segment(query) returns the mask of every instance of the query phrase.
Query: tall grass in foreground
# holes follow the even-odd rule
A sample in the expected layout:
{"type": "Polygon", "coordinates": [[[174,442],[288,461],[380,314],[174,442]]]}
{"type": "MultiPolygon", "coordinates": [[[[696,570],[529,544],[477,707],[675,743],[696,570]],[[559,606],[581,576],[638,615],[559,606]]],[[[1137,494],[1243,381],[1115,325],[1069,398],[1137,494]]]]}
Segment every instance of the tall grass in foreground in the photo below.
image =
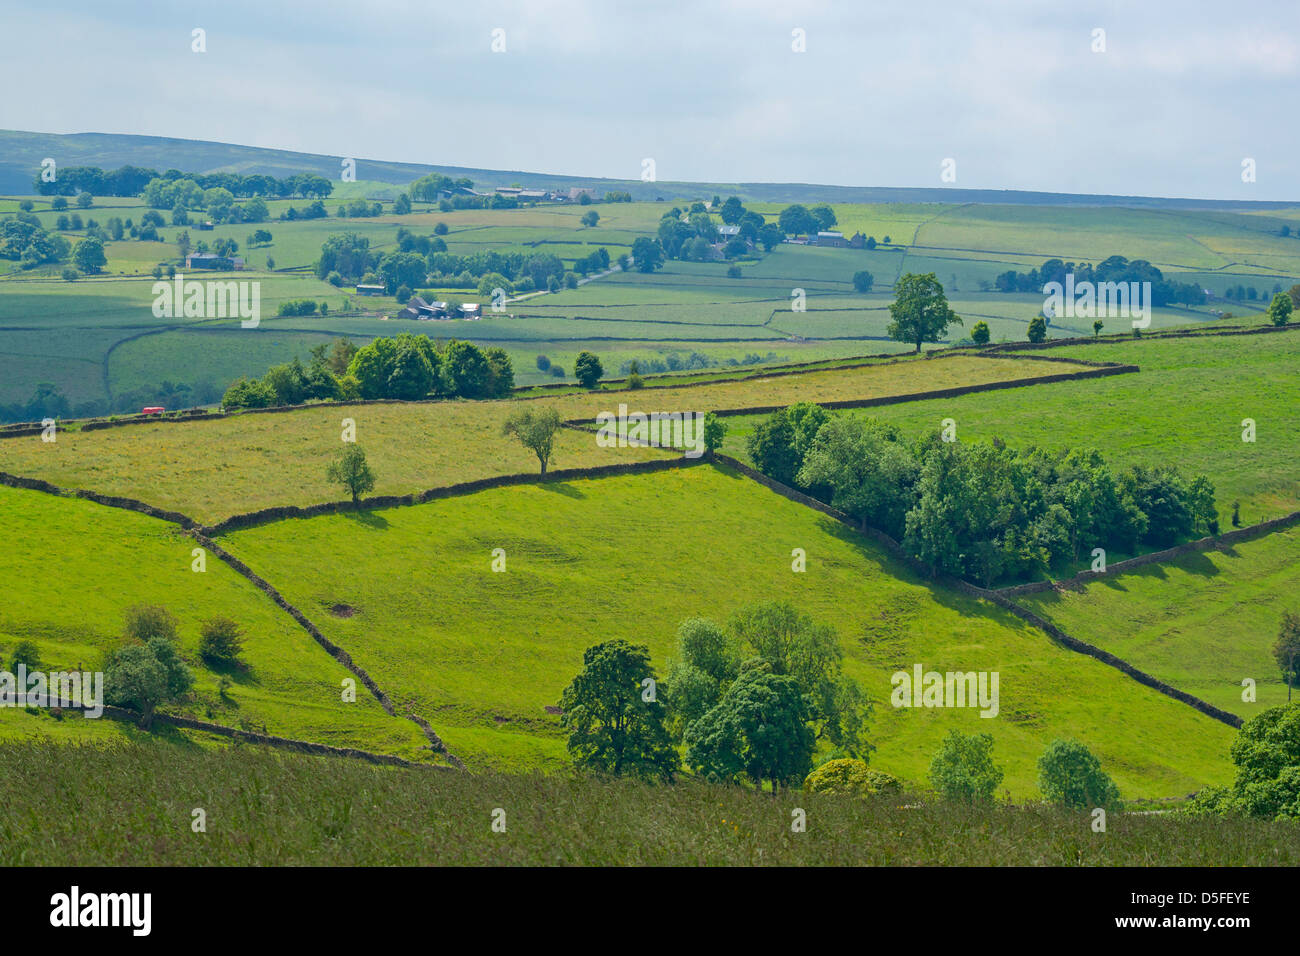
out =
{"type": "Polygon", "coordinates": [[[864,799],[789,792],[779,797],[691,782],[668,786],[579,778],[490,775],[384,768],[353,762],[265,752],[254,748],[184,751],[162,746],[72,746],[33,741],[0,747],[0,865],[568,865],[1299,865],[1300,825],[1157,815],[1111,814],[1106,834],[1092,832],[1088,815],[1035,807],[978,810],[892,798],[864,799]],[[793,808],[807,812],[807,832],[791,832],[793,808]],[[191,832],[192,810],[206,810],[206,833],[191,832]],[[493,811],[504,810],[506,832],[492,832],[493,811]]]}

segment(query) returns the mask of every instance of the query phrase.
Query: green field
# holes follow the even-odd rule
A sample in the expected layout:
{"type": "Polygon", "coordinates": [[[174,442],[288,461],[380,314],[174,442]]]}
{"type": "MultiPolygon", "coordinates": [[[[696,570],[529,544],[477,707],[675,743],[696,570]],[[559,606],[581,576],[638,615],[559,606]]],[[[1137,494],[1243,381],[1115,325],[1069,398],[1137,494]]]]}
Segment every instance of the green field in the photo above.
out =
{"type": "MultiPolygon", "coordinates": [[[[537,471],[536,457],[500,431],[515,405],[508,401],[449,401],[409,405],[317,405],[282,413],[242,415],[211,421],[147,424],[93,431],[65,431],[52,443],[30,436],[0,440],[0,469],[60,485],[134,497],[207,522],[275,505],[303,505],[338,499],[340,492],[325,481],[326,464],[339,450],[343,418],[351,418],[377,476],[376,494],[404,494],[491,476],[537,471]]],[[[861,398],[1058,373],[1069,368],[1055,363],[1007,361],[957,355],[940,359],[919,359],[772,377],[761,376],[689,387],[570,394],[536,400],[555,407],[564,419],[593,419],[602,410],[616,412],[620,403],[650,411],[690,411],[861,398]]],[[[557,437],[552,468],[590,467],[665,454],[642,448],[601,449],[593,438],[567,429],[557,437]]]]}
{"type": "MultiPolygon", "coordinates": [[[[720,364],[759,355],[781,363],[904,349],[886,336],[893,283],[902,272],[935,272],[966,325],[949,330],[948,342],[961,341],[975,320],[988,322],[994,342],[1022,340],[1042,296],[988,292],[999,272],[1032,268],[1050,256],[1096,262],[1113,253],[1152,261],[1171,278],[1195,281],[1218,294],[1239,284],[1256,290],[1256,300],[1155,310],[1153,329],[1203,323],[1225,308],[1239,316],[1258,315],[1274,290],[1300,282],[1300,243],[1278,233],[1293,217],[1282,211],[1032,207],[1016,205],[835,203],[838,226],[847,236],[857,230],[892,241],[873,250],[821,248],[788,243],[743,259],[740,278],[727,277],[727,262],[669,262],[656,274],[615,272],[574,289],[524,297],[480,321],[419,324],[418,331],[503,346],[512,357],[519,385],[554,381],[534,367],[539,353],[570,373],[578,351],[595,351],[612,377],[625,362],[696,352],[720,364]],[[864,268],[876,277],[872,294],[854,294],[851,277],[864,268]],[[791,310],[795,289],[804,290],[806,311],[791,310]]],[[[243,331],[230,322],[154,319],[151,269],[176,259],[175,239],[182,227],[164,226],[162,242],[110,241],[105,276],[64,283],[55,265],[25,270],[0,260],[0,405],[27,402],[41,383],[57,384],[75,416],[156,403],[164,382],[191,386],[189,404],[209,404],[236,378],[307,353],[325,338],[344,333],[359,342],[394,331],[385,319],[400,308],[392,298],[365,300],[315,279],[311,269],[327,236],[356,231],[378,252],[393,250],[399,227],[426,235],[443,222],[450,253],[489,251],[554,254],[568,265],[603,245],[616,260],[641,235],[653,235],[667,202],[599,203],[599,226],[586,228],[579,221],[585,207],[549,204],[506,210],[441,211],[419,202],[409,215],[353,219],[334,218],[338,203],[356,195],[388,197],[391,185],[352,183],[326,202],[330,218],[281,222],[273,217],[306,201],[273,200],[268,223],[221,225],[206,233],[189,226],[191,240],[234,239],[249,265],[237,278],[262,282],[263,328],[243,331]],[[279,303],[300,297],[327,302],[334,317],[274,320],[279,303]],[[246,249],[247,235],[260,226],[272,232],[271,244],[246,249]]],[[[111,215],[139,219],[147,210],[140,199],[105,199],[78,214],[102,223],[111,215]]],[[[1091,334],[1090,322],[1060,319],[1049,330],[1053,336],[1091,334]]],[[[36,197],[36,215],[50,229],[57,218],[46,197],[36,197]]],[[[443,289],[437,294],[482,303],[475,289],[443,289]]],[[[751,208],[773,219],[782,205],[752,201],[751,208]]],[[[0,199],[0,212],[17,210],[16,198],[0,199]]],[[[75,244],[85,230],[64,233],[75,244]]]]}
{"type": "Polygon", "coordinates": [[[1300,610],[1300,566],[1296,564],[1300,535],[1294,528],[1220,550],[1210,550],[1095,580],[1079,591],[1065,590],[1016,598],[1073,636],[1105,649],[1166,682],[1245,719],[1288,700],[1287,691],[1271,652],[1283,612],[1300,610]],[[1243,701],[1243,680],[1255,681],[1256,702],[1243,701]]]}
{"type": "MultiPolygon", "coordinates": [[[[1016,447],[1096,447],[1115,465],[1175,465],[1190,475],[1202,471],[1214,482],[1222,525],[1228,529],[1233,500],[1240,500],[1242,522],[1252,524],[1300,509],[1300,476],[1294,467],[1300,432],[1293,410],[1300,401],[1300,385],[1293,371],[1300,366],[1300,331],[1273,334],[1134,341],[1050,349],[1036,354],[1136,364],[1141,373],[909,403],[848,412],[895,422],[913,436],[937,429],[943,418],[955,419],[959,441],[987,440],[997,437],[1016,447]],[[1243,443],[1241,421],[1253,417],[1258,429],[1255,443],[1243,443]]],[[[725,452],[745,459],[745,441],[757,418],[730,418],[725,452]]]]}
{"type": "Polygon", "coordinates": [[[723,619],[743,604],[784,597],[839,630],[849,672],[863,681],[876,701],[872,764],[921,785],[930,761],[948,728],[991,732],[1013,797],[1024,798],[1036,788],[1035,759],[1054,736],[1073,736],[1087,741],[1128,797],[1176,797],[1230,778],[1229,728],[1091,659],[1054,646],[1044,633],[989,605],[925,584],[839,524],[723,468],[703,465],[653,474],[514,487],[370,514],[291,520],[223,535],[224,545],[268,578],[383,685],[398,704],[426,715],[452,751],[473,769],[533,767],[553,770],[565,765],[564,736],[558,717],[548,711],[580,667],[583,648],[614,635],[649,646],[661,674],[679,622],[694,615],[723,619]],[[973,711],[891,709],[889,675],[919,662],[932,669],[993,670],[1001,672],[1001,715],[986,721],[973,711]],[[792,574],[789,554],[797,546],[808,552],[808,571],[792,574]],[[507,571],[490,570],[494,548],[506,549],[507,571]],[[358,610],[352,617],[336,618],[326,610],[340,602],[358,610]]]}
{"type": "MultiPolygon", "coordinates": [[[[387,715],[378,702],[360,686],[354,703],[342,701],[342,680],[353,676],[265,595],[211,554],[202,573],[192,570],[194,542],[173,525],[138,514],[36,492],[0,487],[0,526],[5,529],[5,546],[0,551],[0,578],[28,584],[11,587],[0,611],[0,650],[6,661],[20,640],[35,642],[45,670],[99,670],[106,652],[122,643],[126,609],[137,604],[161,604],[177,617],[182,654],[195,670],[196,682],[190,701],[168,709],[211,722],[321,743],[391,753],[414,759],[427,759],[426,740],[413,722],[387,715]],[[225,701],[218,695],[220,674],[204,666],[197,655],[200,622],[219,615],[231,617],[245,629],[247,672],[228,674],[234,684],[225,701]]],[[[138,738],[140,732],[106,718],[88,719],[70,714],[58,721],[46,712],[0,708],[0,738],[11,739],[35,734],[77,739],[138,738]]]]}
{"type": "MultiPolygon", "coordinates": [[[[601,412],[730,412],[722,452],[743,460],[763,407],[889,399],[891,404],[835,412],[890,421],[918,440],[954,419],[959,441],[1100,450],[1114,470],[1168,465],[1213,481],[1222,530],[1300,510],[1300,330],[1224,335],[1226,328],[1261,328],[1271,295],[1300,283],[1300,207],[1105,197],[1012,197],[953,190],[880,191],[786,185],[744,186],[744,204],[773,222],[788,203],[830,201],[841,233],[875,238],[873,250],[784,243],[727,260],[669,261],[650,274],[616,265],[671,207],[741,190],[702,184],[625,183],[637,202],[553,203],[445,212],[425,201],[399,217],[392,202],[423,167],[362,161],[361,181],[338,185],[323,219],[276,219],[310,200],[268,200],[269,221],[188,229],[191,241],[236,240],[247,269],[186,277],[259,282],[262,322],[154,317],[154,268],[178,263],[177,225],[162,226],[163,241],[109,241],[103,275],[63,278],[64,265],[0,260],[0,421],[43,419],[42,392],[62,395],[57,438],[0,436],[0,471],[179,511],[209,528],[193,532],[121,507],[0,485],[0,669],[30,639],[47,669],[101,669],[134,605],[159,604],[173,612],[196,687],[161,711],[238,729],[402,758],[425,766],[400,768],[274,752],[212,732],[0,707],[0,863],[417,864],[1298,864],[1300,841],[1294,825],[1114,811],[1108,834],[1093,834],[1087,816],[1041,806],[1037,760],[1052,741],[1068,737],[1087,744],[1133,810],[1170,809],[1205,787],[1232,784],[1234,729],[1090,656],[1070,650],[996,601],[912,570],[873,539],[712,459],[649,471],[528,480],[411,505],[346,507],[310,518],[273,517],[205,539],[224,518],[265,509],[344,502],[348,494],[325,476],[349,421],[375,475],[374,498],[539,472],[538,460],[502,427],[517,409],[555,409],[562,419],[548,471],[676,459],[680,449],[601,447],[586,426],[601,412]],[[659,678],[666,678],[680,623],[781,599],[835,629],[846,673],[870,695],[870,764],[902,780],[902,794],[861,800],[707,784],[689,773],[658,787],[576,774],[558,704],[590,646],[618,638],[647,647],[659,678]],[[407,331],[503,348],[513,361],[517,391],[508,399],[341,404],[85,429],[86,419],[152,406],[215,406],[230,383],[345,336],[358,345],[407,331]],[[404,322],[396,296],[364,297],[315,277],[322,242],[355,231],[379,254],[397,249],[399,229],[444,238],[448,252],[555,255],[567,269],[604,247],[613,267],[571,288],[515,295],[494,312],[472,277],[425,275],[421,295],[485,304],[482,319],[404,322]],[[977,350],[968,335],[983,320],[994,345],[1023,342],[1044,296],[994,291],[1001,273],[1034,269],[1050,258],[1095,264],[1113,255],[1150,261],[1171,280],[1210,291],[1205,305],[1155,308],[1148,334],[1132,339],[1127,319],[1054,318],[1044,348],[977,350]],[[977,810],[934,801],[928,769],[947,732],[992,734],[1000,805],[977,810]],[[919,354],[888,335],[896,282],[914,272],[935,274],[961,320],[919,354]],[[999,674],[999,710],[892,707],[892,674],[926,670],[999,674]],[[245,628],[247,670],[214,671],[198,655],[201,623],[220,614],[245,628]],[[372,678],[397,711],[392,717],[363,685],[352,703],[342,693],[352,673],[311,637],[314,628],[372,678]],[[1124,363],[1139,371],[1031,386],[1026,379],[1082,372],[1088,363],[1124,363]],[[575,359],[583,350],[599,355],[606,383],[590,391],[574,384],[575,359]],[[469,773],[450,772],[411,716],[427,722],[469,773]],[[379,217],[337,218],[336,207],[355,198],[385,203],[379,217]],[[279,305],[300,298],[327,305],[328,315],[276,317],[279,305]],[[187,828],[195,805],[223,822],[200,844],[187,828]],[[231,555],[191,570],[198,539],[231,555]],[[941,400],[908,395],[971,386],[1006,386],[941,400]],[[807,839],[790,838],[793,805],[809,811],[807,839]],[[489,814],[506,807],[510,836],[492,835],[489,814]],[[285,609],[249,579],[258,575],[292,607],[285,609]],[[646,387],[623,387],[635,359],[646,387]],[[271,243],[247,248],[256,228],[272,232],[271,243]],[[854,274],[872,273],[871,291],[856,292],[854,274]]],[[[1126,663],[1244,719],[1287,700],[1271,649],[1300,584],[1295,528],[1013,600],[1126,663]]],[[[140,220],[148,210],[140,198],[99,198],[61,233],[74,245],[111,216],[140,220]]],[[[257,157],[238,146],[176,145],[176,169],[253,168],[257,157]]],[[[484,190],[534,174],[469,171],[484,190]]],[[[61,214],[38,195],[34,215],[51,230],[61,214]]],[[[71,136],[60,165],[87,156],[90,143],[71,136]]],[[[40,135],[0,131],[0,141],[34,149],[40,135]]],[[[6,191],[30,173],[0,157],[6,191]]],[[[334,157],[311,157],[308,167],[338,177],[334,157]]],[[[0,197],[0,218],[18,213],[20,196],[0,197]]],[[[532,177],[565,189],[580,179],[532,177]]]]}

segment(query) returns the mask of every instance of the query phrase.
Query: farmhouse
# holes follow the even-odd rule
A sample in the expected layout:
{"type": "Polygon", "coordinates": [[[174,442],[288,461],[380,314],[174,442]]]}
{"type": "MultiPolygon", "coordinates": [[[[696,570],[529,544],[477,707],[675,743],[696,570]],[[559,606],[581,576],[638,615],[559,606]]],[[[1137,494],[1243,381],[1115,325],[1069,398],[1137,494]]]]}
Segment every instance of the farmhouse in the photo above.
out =
{"type": "Polygon", "coordinates": [[[594,200],[598,198],[597,192],[594,188],[586,187],[573,187],[568,190],[567,197],[569,201],[574,202],[580,201],[581,196],[585,194],[589,199],[594,200]]]}
{"type": "Polygon", "coordinates": [[[855,232],[848,242],[849,248],[860,249],[864,249],[866,246],[866,236],[860,232],[855,232]]]}
{"type": "Polygon", "coordinates": [[[185,267],[189,269],[242,270],[244,266],[244,259],[240,257],[233,257],[221,256],[211,253],[191,253],[186,258],[185,267]]]}
{"type": "Polygon", "coordinates": [[[447,303],[442,301],[428,302],[420,296],[413,296],[408,302],[405,308],[398,313],[399,318],[422,320],[444,319],[448,317],[447,303]]]}
{"type": "Polygon", "coordinates": [[[739,225],[723,225],[718,227],[718,232],[721,242],[726,242],[739,237],[740,229],[739,225]]]}
{"type": "Polygon", "coordinates": [[[481,307],[479,304],[465,303],[460,306],[459,310],[462,317],[466,319],[477,319],[481,318],[481,307]]]}
{"type": "Polygon", "coordinates": [[[816,235],[809,238],[809,245],[832,247],[846,247],[850,244],[841,233],[837,231],[819,231],[816,235]]]}

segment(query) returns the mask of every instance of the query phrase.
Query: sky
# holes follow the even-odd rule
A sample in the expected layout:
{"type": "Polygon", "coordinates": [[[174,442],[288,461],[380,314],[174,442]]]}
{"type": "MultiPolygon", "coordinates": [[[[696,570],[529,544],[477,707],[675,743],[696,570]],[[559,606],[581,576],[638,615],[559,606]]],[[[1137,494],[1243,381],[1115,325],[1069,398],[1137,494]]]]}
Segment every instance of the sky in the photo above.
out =
{"type": "Polygon", "coordinates": [[[0,99],[0,128],[171,136],[372,159],[638,180],[648,158],[659,180],[983,188],[1229,199],[1300,200],[1300,1],[1086,0],[768,2],[760,0],[490,2],[425,0],[208,0],[52,0],[38,4],[0,0],[0,80],[11,93],[0,99]],[[206,52],[193,52],[193,30],[205,30],[206,52]]]}

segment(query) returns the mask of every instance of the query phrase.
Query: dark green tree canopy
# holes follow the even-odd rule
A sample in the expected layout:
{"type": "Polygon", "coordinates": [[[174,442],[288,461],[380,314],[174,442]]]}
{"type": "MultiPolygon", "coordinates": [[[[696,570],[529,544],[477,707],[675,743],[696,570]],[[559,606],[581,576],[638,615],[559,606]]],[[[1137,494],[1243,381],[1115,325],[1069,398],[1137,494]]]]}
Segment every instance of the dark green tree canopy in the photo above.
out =
{"type": "Polygon", "coordinates": [[[681,766],[665,725],[665,707],[657,700],[647,700],[645,680],[656,680],[647,648],[616,639],[587,648],[583,658],[583,668],[561,695],[562,723],[569,731],[568,748],[578,768],[617,775],[627,774],[645,777],[671,777],[681,766]]]}
{"type": "Polygon", "coordinates": [[[951,324],[962,325],[962,320],[949,306],[942,286],[934,273],[920,274],[907,273],[895,283],[895,300],[889,307],[892,319],[887,332],[896,341],[914,343],[918,354],[924,342],[939,342],[951,324]]]}

